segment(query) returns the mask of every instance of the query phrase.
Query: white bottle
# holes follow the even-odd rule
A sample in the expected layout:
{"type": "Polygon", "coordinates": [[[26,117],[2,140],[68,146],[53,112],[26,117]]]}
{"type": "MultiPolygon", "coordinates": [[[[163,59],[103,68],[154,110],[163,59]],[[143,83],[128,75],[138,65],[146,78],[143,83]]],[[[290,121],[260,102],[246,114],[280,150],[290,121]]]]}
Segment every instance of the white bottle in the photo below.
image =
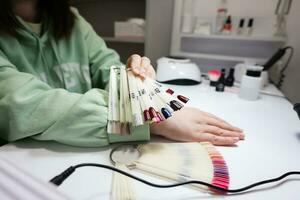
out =
{"type": "Polygon", "coordinates": [[[259,97],[261,86],[262,77],[261,79],[262,68],[260,67],[253,67],[249,69],[248,69],[245,75],[243,75],[240,87],[239,97],[243,99],[249,100],[252,101],[257,100],[259,97]]]}
{"type": "Polygon", "coordinates": [[[215,26],[215,34],[221,34],[222,32],[222,30],[227,18],[228,9],[227,0],[220,0],[220,3],[218,8],[217,11],[216,21],[215,26]]]}

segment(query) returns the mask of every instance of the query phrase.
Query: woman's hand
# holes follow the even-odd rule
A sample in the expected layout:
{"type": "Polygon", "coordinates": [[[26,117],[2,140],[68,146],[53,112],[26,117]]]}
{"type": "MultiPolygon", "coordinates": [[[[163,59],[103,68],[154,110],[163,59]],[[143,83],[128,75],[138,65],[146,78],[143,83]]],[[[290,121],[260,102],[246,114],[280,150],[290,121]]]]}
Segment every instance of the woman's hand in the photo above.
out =
{"type": "MultiPolygon", "coordinates": [[[[186,107],[182,109],[173,113],[173,116],[166,120],[157,124],[151,124],[151,133],[164,136],[166,138],[178,141],[209,141],[216,145],[232,145],[239,141],[239,140],[244,139],[244,135],[241,130],[233,126],[213,115],[199,110],[198,109],[186,107]]],[[[149,77],[155,80],[155,72],[151,64],[150,59],[146,57],[142,57],[134,53],[127,61],[127,67],[132,69],[132,72],[136,75],[142,78],[149,77]]]]}
{"type": "Polygon", "coordinates": [[[132,69],[132,72],[136,75],[141,77],[142,78],[148,77],[154,79],[155,79],[155,71],[151,63],[150,59],[146,57],[142,57],[136,54],[135,54],[131,56],[130,57],[127,61],[127,67],[132,69]]]}
{"type": "Polygon", "coordinates": [[[194,108],[185,107],[180,110],[173,113],[173,116],[164,121],[157,124],[151,124],[151,133],[163,136],[169,139],[180,141],[186,141],[188,142],[197,141],[201,142],[208,141],[216,145],[232,145],[245,137],[241,129],[234,127],[226,122],[213,115],[199,110],[194,108]]]}

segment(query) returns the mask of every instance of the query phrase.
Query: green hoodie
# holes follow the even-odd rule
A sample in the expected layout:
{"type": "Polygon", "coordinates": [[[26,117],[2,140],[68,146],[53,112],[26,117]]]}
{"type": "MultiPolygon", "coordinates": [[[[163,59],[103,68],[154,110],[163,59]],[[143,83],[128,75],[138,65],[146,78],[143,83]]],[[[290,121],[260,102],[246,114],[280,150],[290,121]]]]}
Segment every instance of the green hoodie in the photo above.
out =
{"type": "MultiPolygon", "coordinates": [[[[99,37],[88,23],[80,16],[76,10],[72,8],[77,18],[71,36],[57,41],[51,33],[51,27],[40,36],[33,32],[23,20],[18,18],[22,25],[22,29],[18,30],[21,36],[17,38],[0,32],[0,140],[13,141],[28,137],[40,140],[52,140],[69,145],[95,147],[108,145],[110,141],[106,131],[107,119],[107,110],[108,93],[104,90],[109,80],[109,66],[114,65],[120,65],[119,56],[112,50],[107,48],[104,41],[99,37]]],[[[145,126],[136,134],[129,136],[114,136],[113,142],[124,141],[145,140],[149,139],[149,127],[145,126]]]]}

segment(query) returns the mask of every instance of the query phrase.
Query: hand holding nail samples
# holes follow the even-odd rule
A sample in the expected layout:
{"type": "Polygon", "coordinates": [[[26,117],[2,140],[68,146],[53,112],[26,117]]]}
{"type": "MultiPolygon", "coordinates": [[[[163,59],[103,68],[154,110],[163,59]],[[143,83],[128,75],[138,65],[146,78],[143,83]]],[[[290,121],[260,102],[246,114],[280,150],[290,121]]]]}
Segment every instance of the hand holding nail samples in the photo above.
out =
{"type": "MultiPolygon", "coordinates": [[[[183,107],[185,103],[187,103],[189,99],[182,95],[175,95],[173,89],[165,88],[159,83],[153,80],[155,77],[155,72],[150,62],[149,58],[134,54],[127,60],[127,68],[131,68],[131,72],[128,72],[128,79],[129,91],[124,93],[131,93],[130,98],[131,106],[123,106],[126,108],[131,107],[131,116],[128,118],[130,123],[134,126],[142,125],[144,123],[150,123],[151,133],[161,135],[172,140],[183,141],[200,141],[198,142],[208,141],[216,145],[232,145],[245,138],[243,131],[229,124],[223,120],[209,113],[204,112],[194,108],[183,107]],[[133,75],[140,77],[142,79],[135,79],[133,75]]],[[[121,100],[119,105],[123,105],[121,100]]],[[[121,133],[124,132],[120,127],[121,133]]],[[[111,106],[111,108],[119,106],[111,106]]],[[[111,121],[115,121],[112,117],[111,121]]]]}
{"type": "Polygon", "coordinates": [[[148,77],[154,79],[155,79],[155,71],[153,67],[149,58],[145,57],[141,57],[140,55],[135,54],[131,56],[130,57],[127,61],[127,67],[132,69],[134,75],[139,76],[142,78],[148,77]]]}
{"type": "Polygon", "coordinates": [[[141,126],[145,124],[159,123],[171,117],[174,112],[181,109],[189,100],[188,98],[181,95],[170,95],[175,92],[170,89],[166,88],[163,85],[148,77],[140,78],[134,75],[133,70],[126,70],[125,66],[111,66],[110,71],[109,96],[107,133],[112,134],[126,135],[131,134],[135,127],[141,126]]]}
{"type": "Polygon", "coordinates": [[[229,124],[223,120],[213,115],[199,110],[194,108],[185,107],[180,110],[174,113],[172,117],[158,124],[151,124],[151,133],[160,135],[172,140],[181,141],[185,141],[189,142],[194,141],[208,141],[216,145],[233,145],[239,141],[244,139],[244,134],[241,129],[235,127],[229,124]]]}

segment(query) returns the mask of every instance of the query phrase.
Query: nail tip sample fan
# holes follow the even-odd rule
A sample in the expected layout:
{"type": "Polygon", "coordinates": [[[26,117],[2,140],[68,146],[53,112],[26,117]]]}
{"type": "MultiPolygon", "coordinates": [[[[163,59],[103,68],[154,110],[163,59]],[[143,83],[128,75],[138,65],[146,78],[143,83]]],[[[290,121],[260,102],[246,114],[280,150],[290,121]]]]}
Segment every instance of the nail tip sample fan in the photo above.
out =
{"type": "Polygon", "coordinates": [[[182,108],[190,100],[182,95],[175,95],[173,90],[166,88],[161,84],[147,77],[143,81],[138,77],[134,76],[132,72],[124,66],[111,66],[110,71],[109,94],[108,117],[108,121],[107,130],[109,138],[111,142],[117,142],[128,141],[128,139],[136,141],[149,140],[149,129],[148,124],[154,123],[158,123],[172,116],[172,113],[182,108]],[[139,134],[141,133],[148,133],[146,134],[139,134]]]}
{"type": "MultiPolygon", "coordinates": [[[[136,162],[137,168],[160,176],[177,181],[199,180],[227,189],[229,188],[229,174],[227,166],[222,156],[212,144],[208,142],[203,142],[199,143],[195,142],[196,143],[152,143],[139,145],[138,149],[141,153],[140,158],[136,162]]],[[[199,187],[203,189],[203,186],[199,187]]]]}
{"type": "MultiPolygon", "coordinates": [[[[122,145],[114,150],[111,154],[111,159],[115,166],[127,171],[128,173],[131,170],[136,169],[149,175],[178,182],[187,181],[199,180],[225,189],[229,189],[229,174],[227,166],[222,156],[212,144],[207,142],[203,142],[199,143],[196,142],[192,143],[155,143],[141,144],[137,146],[122,145]]],[[[125,197],[129,199],[135,199],[134,189],[132,180],[122,175],[114,174],[112,196],[116,199],[125,197]]],[[[221,193],[212,189],[207,189],[207,187],[198,185],[192,185],[196,188],[206,192],[221,193]]]]}

